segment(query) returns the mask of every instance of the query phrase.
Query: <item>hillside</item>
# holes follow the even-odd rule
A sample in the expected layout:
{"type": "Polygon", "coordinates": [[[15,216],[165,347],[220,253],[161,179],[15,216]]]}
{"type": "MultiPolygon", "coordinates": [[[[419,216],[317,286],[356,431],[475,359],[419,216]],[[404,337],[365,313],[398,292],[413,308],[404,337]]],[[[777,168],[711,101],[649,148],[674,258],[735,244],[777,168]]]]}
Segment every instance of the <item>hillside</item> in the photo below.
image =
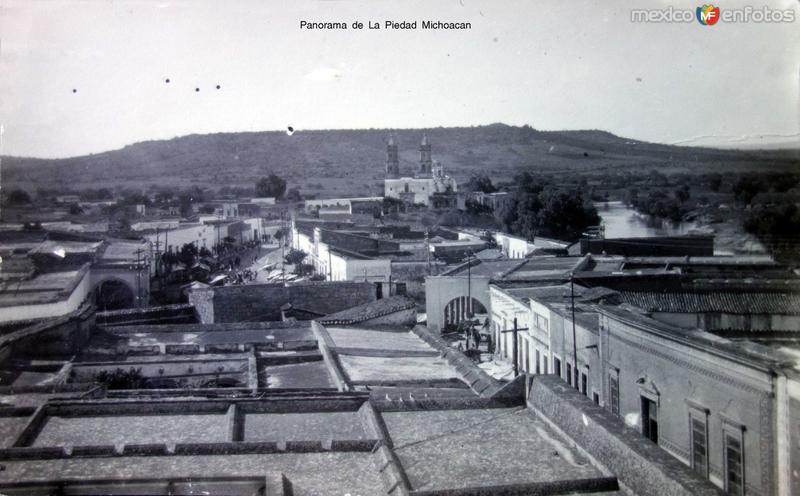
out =
{"type": "MultiPolygon", "coordinates": [[[[3,158],[3,185],[6,191],[18,187],[32,191],[40,187],[62,187],[67,183],[72,189],[124,186],[144,186],[152,184],[197,185],[216,188],[226,185],[250,186],[268,171],[273,171],[286,178],[290,187],[298,187],[304,192],[327,196],[376,194],[380,192],[385,158],[385,143],[389,130],[352,130],[299,131],[290,136],[283,132],[229,133],[185,136],[169,140],[140,142],[118,150],[68,159],[3,158]]],[[[800,161],[800,150],[725,150],[671,146],[630,140],[600,131],[538,131],[531,128],[496,124],[490,126],[401,130],[392,130],[398,143],[402,170],[410,172],[417,166],[419,139],[426,132],[431,140],[434,159],[442,163],[448,173],[462,182],[475,173],[487,173],[497,182],[508,180],[521,169],[545,172],[579,172],[600,175],[615,171],[656,169],[662,171],[699,173],[712,171],[777,170],[796,169],[800,161]]]]}

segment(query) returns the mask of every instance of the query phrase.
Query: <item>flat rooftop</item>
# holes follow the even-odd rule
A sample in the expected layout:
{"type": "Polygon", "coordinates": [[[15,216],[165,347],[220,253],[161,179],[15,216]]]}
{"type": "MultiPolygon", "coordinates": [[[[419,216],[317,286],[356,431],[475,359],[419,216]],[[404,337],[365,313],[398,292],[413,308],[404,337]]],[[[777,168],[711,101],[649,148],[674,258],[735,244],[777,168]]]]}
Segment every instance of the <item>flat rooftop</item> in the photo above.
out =
{"type": "Polygon", "coordinates": [[[512,484],[537,483],[555,483],[568,480],[600,478],[604,475],[573,449],[559,440],[558,436],[524,407],[471,410],[387,412],[382,413],[396,453],[407,473],[413,490],[424,491],[450,490],[512,484]]]}
{"type": "Polygon", "coordinates": [[[0,282],[0,307],[8,307],[22,305],[34,305],[52,303],[68,299],[72,292],[86,274],[89,266],[85,266],[80,269],[60,272],[52,272],[39,274],[30,279],[26,279],[18,281],[6,281],[0,282]]]}

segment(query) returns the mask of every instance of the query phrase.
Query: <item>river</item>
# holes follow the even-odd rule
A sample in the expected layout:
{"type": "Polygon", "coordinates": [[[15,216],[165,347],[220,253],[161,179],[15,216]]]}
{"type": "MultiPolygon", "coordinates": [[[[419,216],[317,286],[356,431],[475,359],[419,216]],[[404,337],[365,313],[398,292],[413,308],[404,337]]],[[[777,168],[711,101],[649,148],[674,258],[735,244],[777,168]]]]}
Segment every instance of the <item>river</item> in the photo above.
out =
{"type": "Polygon", "coordinates": [[[638,213],[632,208],[619,201],[611,201],[607,202],[598,202],[594,204],[605,228],[605,238],[645,237],[666,236],[691,234],[697,232],[698,226],[693,222],[682,222],[674,223],[668,220],[654,218],[638,213]]]}

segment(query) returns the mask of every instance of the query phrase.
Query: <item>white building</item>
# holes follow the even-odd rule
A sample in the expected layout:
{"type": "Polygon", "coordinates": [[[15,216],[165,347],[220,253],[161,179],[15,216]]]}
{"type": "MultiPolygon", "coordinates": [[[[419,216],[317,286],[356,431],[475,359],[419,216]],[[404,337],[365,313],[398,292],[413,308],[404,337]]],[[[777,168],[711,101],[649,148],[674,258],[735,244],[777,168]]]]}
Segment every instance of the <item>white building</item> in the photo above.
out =
{"type": "Polygon", "coordinates": [[[86,301],[90,298],[92,288],[89,263],[76,270],[40,274],[28,279],[3,283],[0,287],[0,323],[27,321],[63,316],[76,310],[86,301]]]}
{"type": "Polygon", "coordinates": [[[304,262],[313,265],[316,273],[324,275],[328,280],[340,281],[347,280],[354,281],[389,282],[391,275],[391,259],[382,257],[370,257],[354,252],[335,247],[321,240],[322,234],[318,227],[313,229],[313,235],[299,231],[294,223],[292,229],[292,247],[308,254],[304,262]]]}
{"type": "Polygon", "coordinates": [[[567,249],[568,243],[556,240],[540,237],[536,237],[533,241],[501,232],[494,233],[494,238],[499,250],[508,258],[517,259],[524,258],[538,249],[547,249],[551,250],[562,249],[567,249]]]}
{"type": "Polygon", "coordinates": [[[407,204],[420,204],[431,207],[431,197],[436,193],[456,193],[457,185],[454,179],[446,175],[442,166],[438,163],[433,163],[431,159],[431,147],[426,136],[423,137],[420,147],[420,163],[418,171],[411,177],[401,177],[400,173],[398,152],[394,139],[390,137],[387,147],[386,178],[384,182],[384,193],[385,197],[398,199],[407,204]]]}

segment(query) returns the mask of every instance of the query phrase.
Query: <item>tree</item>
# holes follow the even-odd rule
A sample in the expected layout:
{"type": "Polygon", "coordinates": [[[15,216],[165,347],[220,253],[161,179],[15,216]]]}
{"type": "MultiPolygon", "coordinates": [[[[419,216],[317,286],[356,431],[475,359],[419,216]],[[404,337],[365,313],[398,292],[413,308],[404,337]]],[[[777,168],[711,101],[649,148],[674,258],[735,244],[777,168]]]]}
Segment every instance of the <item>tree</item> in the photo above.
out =
{"type": "Polygon", "coordinates": [[[590,201],[587,201],[579,191],[562,191],[549,189],[537,194],[525,193],[518,203],[517,218],[513,226],[515,232],[531,240],[537,235],[551,236],[558,239],[571,240],[577,239],[590,226],[599,224],[600,219],[597,211],[590,201]]]}
{"type": "Polygon", "coordinates": [[[192,200],[190,195],[186,193],[179,194],[179,205],[180,215],[183,217],[187,217],[193,213],[192,205],[192,200]]]}
{"type": "Polygon", "coordinates": [[[492,193],[497,191],[497,189],[492,183],[491,179],[486,175],[481,174],[477,174],[472,176],[466,184],[466,189],[469,191],[477,191],[485,193],[492,193]]]}
{"type": "Polygon", "coordinates": [[[718,173],[713,173],[708,176],[709,186],[710,189],[715,192],[719,191],[722,183],[722,175],[718,173]]]}
{"type": "Polygon", "coordinates": [[[187,243],[182,246],[178,256],[179,261],[185,265],[189,266],[193,265],[198,254],[197,247],[192,243],[187,243]]]}
{"type": "Polygon", "coordinates": [[[19,189],[15,189],[10,192],[7,198],[7,203],[16,205],[27,204],[31,204],[31,199],[29,195],[26,191],[19,189]]]}
{"type": "Polygon", "coordinates": [[[736,197],[748,205],[750,204],[752,200],[758,193],[767,189],[761,177],[756,174],[747,174],[740,177],[733,185],[733,191],[736,197]]]}
{"type": "Polygon", "coordinates": [[[491,214],[493,212],[491,206],[481,204],[473,200],[469,199],[465,203],[465,208],[467,212],[473,215],[491,214]]]}
{"type": "Polygon", "coordinates": [[[302,250],[293,249],[285,256],[284,260],[288,264],[294,265],[302,263],[305,258],[307,257],[307,253],[302,250]]]}
{"type": "Polygon", "coordinates": [[[682,202],[686,202],[690,197],[690,189],[688,185],[685,185],[675,190],[674,194],[676,199],[682,202]]]}
{"type": "Polygon", "coordinates": [[[277,199],[281,199],[286,191],[286,181],[282,178],[272,173],[265,177],[263,177],[256,182],[255,189],[255,193],[257,197],[273,197],[277,199]]]}
{"type": "Polygon", "coordinates": [[[302,201],[302,197],[300,193],[296,188],[291,188],[293,189],[289,189],[286,195],[286,199],[289,201],[293,202],[297,202],[302,201]]]}
{"type": "MultiPolygon", "coordinates": [[[[294,266],[294,273],[299,276],[303,276],[311,274],[314,272],[314,266],[311,264],[299,263],[294,266]]],[[[325,276],[324,274],[320,274],[324,280],[325,276]]]]}
{"type": "Polygon", "coordinates": [[[404,205],[402,201],[396,198],[390,197],[384,197],[382,204],[382,213],[385,214],[399,213],[402,209],[404,205]]]}

